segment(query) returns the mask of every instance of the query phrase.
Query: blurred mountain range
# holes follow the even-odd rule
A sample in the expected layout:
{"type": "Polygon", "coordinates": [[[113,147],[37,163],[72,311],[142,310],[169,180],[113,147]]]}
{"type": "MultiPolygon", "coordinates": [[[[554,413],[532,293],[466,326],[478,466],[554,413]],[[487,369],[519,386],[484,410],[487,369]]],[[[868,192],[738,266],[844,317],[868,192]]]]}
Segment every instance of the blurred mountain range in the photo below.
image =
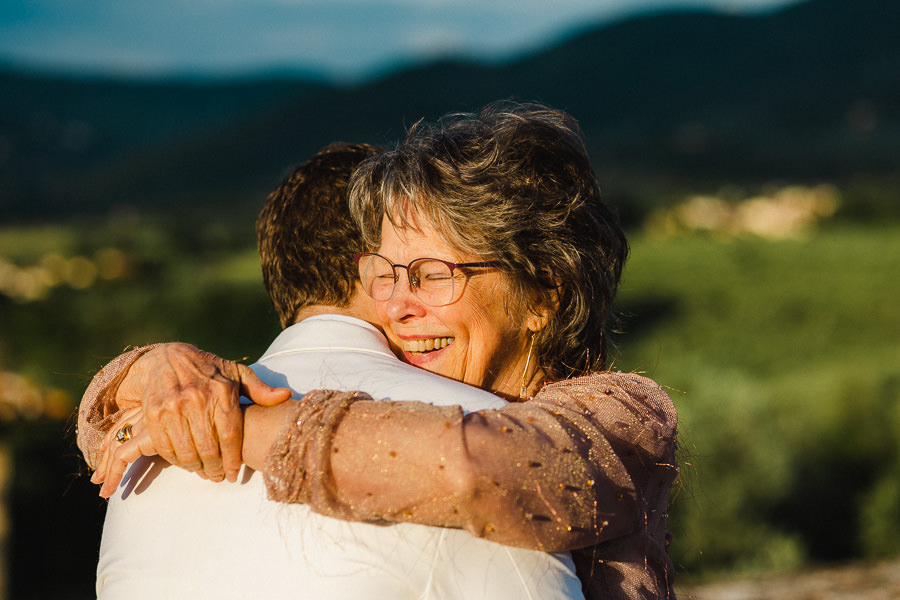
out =
{"type": "Polygon", "coordinates": [[[784,181],[900,187],[900,3],[889,0],[812,0],[766,15],[744,16],[698,11],[660,13],[579,31],[557,46],[498,65],[451,59],[412,67],[348,87],[305,76],[269,75],[231,80],[135,80],[88,78],[0,69],[0,212],[3,222],[54,219],[105,212],[122,205],[148,210],[182,207],[259,208],[265,195],[290,167],[333,140],[390,144],[419,118],[433,119],[449,111],[474,110],[495,99],[539,100],[569,111],[581,122],[603,189],[619,198],[626,216],[637,218],[675,191],[719,188],[724,185],[755,186],[784,181]]]}

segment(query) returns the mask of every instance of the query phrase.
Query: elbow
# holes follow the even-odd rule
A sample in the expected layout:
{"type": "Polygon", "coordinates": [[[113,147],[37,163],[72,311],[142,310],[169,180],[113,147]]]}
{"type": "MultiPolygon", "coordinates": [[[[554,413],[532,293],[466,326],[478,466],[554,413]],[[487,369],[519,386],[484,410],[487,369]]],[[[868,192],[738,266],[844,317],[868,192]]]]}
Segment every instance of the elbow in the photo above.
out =
{"type": "Polygon", "coordinates": [[[447,497],[452,499],[453,512],[457,515],[460,525],[473,536],[511,545],[504,541],[508,534],[510,523],[525,521],[525,511],[517,503],[514,495],[505,490],[502,485],[483,476],[468,463],[461,468],[455,468],[452,473],[447,473],[447,497]]]}
{"type": "Polygon", "coordinates": [[[447,461],[443,460],[438,468],[441,473],[444,484],[446,497],[453,499],[455,505],[461,508],[475,506],[479,498],[484,496],[485,487],[479,477],[471,461],[447,461]]]}
{"type": "Polygon", "coordinates": [[[466,500],[460,504],[465,513],[463,517],[464,528],[474,536],[505,545],[546,552],[562,552],[589,546],[597,543],[598,533],[594,525],[580,518],[590,511],[561,507],[554,509],[539,492],[534,494],[507,488],[494,481],[474,478],[466,489],[466,500]]]}

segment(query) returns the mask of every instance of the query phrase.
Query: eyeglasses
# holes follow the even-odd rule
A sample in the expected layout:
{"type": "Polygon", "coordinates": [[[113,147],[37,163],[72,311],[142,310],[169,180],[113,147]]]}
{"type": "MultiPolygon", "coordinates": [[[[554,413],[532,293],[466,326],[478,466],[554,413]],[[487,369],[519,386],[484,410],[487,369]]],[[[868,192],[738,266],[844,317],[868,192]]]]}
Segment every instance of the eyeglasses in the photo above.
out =
{"type": "Polygon", "coordinates": [[[374,253],[355,254],[354,258],[359,268],[360,278],[364,289],[368,295],[377,301],[386,301],[392,297],[399,279],[398,269],[406,269],[411,288],[418,299],[428,306],[437,307],[449,304],[457,300],[464,290],[467,279],[466,268],[498,267],[497,261],[457,263],[431,258],[419,258],[412,261],[407,265],[395,264],[385,257],[374,253]]]}

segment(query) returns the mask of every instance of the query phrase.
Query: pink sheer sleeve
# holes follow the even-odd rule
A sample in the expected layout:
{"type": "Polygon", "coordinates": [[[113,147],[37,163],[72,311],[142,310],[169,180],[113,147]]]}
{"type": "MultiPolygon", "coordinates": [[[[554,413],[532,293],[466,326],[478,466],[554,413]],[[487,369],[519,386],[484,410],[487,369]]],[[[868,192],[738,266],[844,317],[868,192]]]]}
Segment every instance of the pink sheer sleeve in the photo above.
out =
{"type": "Polygon", "coordinates": [[[441,407],[418,403],[375,402],[363,394],[316,391],[302,399],[267,459],[266,478],[272,500],[307,503],[319,513],[347,520],[376,520],[461,528],[493,542],[547,551],[571,550],[587,599],[674,598],[674,569],[668,554],[668,493],[679,470],[675,459],[677,414],[666,392],[653,381],[635,374],[600,373],[545,386],[537,396],[526,402],[464,415],[459,407],[441,407]]]}
{"type": "Polygon", "coordinates": [[[143,355],[158,345],[150,345],[132,349],[120,355],[108,363],[96,373],[85,392],[79,407],[77,433],[77,444],[84,456],[87,463],[92,469],[96,467],[101,457],[100,446],[108,431],[114,427],[121,417],[122,412],[137,405],[139,401],[135,401],[120,403],[116,398],[117,391],[132,364],[143,355]]]}
{"type": "Polygon", "coordinates": [[[441,407],[417,403],[376,402],[359,393],[313,392],[298,404],[297,411],[270,455],[266,474],[272,500],[308,503],[318,512],[348,520],[406,521],[430,525],[463,528],[477,536],[508,545],[552,551],[586,547],[636,534],[664,546],[667,493],[678,471],[675,459],[676,412],[667,394],[651,380],[634,374],[601,373],[549,385],[528,402],[511,404],[503,408],[464,415],[459,407],[441,407]]]}

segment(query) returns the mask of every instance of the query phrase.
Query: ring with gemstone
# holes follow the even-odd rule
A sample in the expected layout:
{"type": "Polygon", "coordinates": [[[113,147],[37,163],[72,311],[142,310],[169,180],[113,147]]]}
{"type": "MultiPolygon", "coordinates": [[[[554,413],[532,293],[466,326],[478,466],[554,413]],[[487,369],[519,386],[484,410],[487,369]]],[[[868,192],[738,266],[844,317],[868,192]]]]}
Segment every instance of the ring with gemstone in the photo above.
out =
{"type": "Polygon", "coordinates": [[[117,431],[115,437],[116,441],[120,443],[124,443],[132,438],[132,424],[125,424],[122,428],[117,431]]]}

